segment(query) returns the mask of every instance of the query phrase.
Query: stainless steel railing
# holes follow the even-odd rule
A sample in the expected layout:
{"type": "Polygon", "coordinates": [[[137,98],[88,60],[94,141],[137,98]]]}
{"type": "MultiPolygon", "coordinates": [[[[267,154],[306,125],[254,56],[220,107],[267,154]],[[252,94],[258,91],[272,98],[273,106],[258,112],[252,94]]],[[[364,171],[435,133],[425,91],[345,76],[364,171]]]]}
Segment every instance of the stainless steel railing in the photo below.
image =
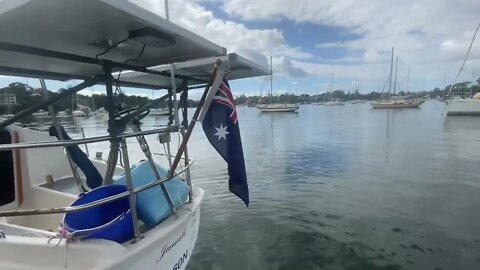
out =
{"type": "MultiPolygon", "coordinates": [[[[187,161],[188,166],[183,167],[180,171],[169,173],[167,177],[157,179],[147,184],[134,188],[131,179],[131,169],[129,166],[128,153],[127,149],[126,138],[149,135],[165,132],[179,131],[176,126],[169,126],[164,128],[145,131],[135,132],[122,134],[117,136],[120,140],[123,154],[122,157],[125,164],[125,173],[127,177],[127,191],[122,193],[111,196],[89,203],[77,206],[71,206],[47,208],[31,209],[0,211],[0,217],[6,217],[34,215],[53,214],[77,212],[85,210],[117,200],[128,197],[130,206],[135,235],[133,242],[138,241],[141,237],[139,231],[138,218],[135,209],[135,195],[140,192],[147,190],[155,186],[161,186],[166,182],[189,170],[194,162],[192,159],[181,158],[187,161]]],[[[20,143],[0,145],[0,151],[35,148],[57,147],[100,142],[109,140],[112,138],[107,135],[88,138],[83,139],[39,142],[27,143],[20,143]]],[[[189,183],[191,189],[192,187],[189,183]]]]}
{"type": "MultiPolygon", "coordinates": [[[[91,143],[95,143],[109,140],[112,138],[108,135],[104,135],[83,139],[67,140],[53,141],[49,141],[26,143],[4,144],[0,144],[0,151],[4,151],[20,149],[37,148],[42,148],[55,147],[77,145],[91,143]]],[[[175,132],[179,129],[175,126],[172,126],[159,129],[137,132],[126,133],[118,135],[117,138],[127,138],[134,137],[142,135],[150,135],[159,133],[164,132],[175,132]]]]}

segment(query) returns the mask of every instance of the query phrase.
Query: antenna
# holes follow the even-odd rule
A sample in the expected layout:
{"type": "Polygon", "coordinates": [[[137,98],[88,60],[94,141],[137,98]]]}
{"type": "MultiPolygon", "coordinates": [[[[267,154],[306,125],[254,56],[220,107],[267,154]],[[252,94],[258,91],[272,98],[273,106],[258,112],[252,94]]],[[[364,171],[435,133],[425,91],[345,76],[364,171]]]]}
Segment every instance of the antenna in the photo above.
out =
{"type": "Polygon", "coordinates": [[[165,9],[165,17],[168,22],[169,20],[169,13],[168,0],[166,0],[164,1],[165,9]]]}

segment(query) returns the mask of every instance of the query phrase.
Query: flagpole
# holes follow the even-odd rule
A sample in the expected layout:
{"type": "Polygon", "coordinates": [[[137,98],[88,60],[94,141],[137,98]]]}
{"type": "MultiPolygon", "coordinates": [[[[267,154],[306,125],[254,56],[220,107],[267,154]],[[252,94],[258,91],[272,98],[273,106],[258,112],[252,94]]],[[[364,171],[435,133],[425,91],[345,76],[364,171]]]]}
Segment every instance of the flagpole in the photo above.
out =
{"type": "Polygon", "coordinates": [[[194,128],[201,110],[205,102],[209,89],[213,83],[216,77],[218,69],[222,62],[218,59],[215,64],[215,66],[211,76],[197,107],[190,123],[181,143],[179,148],[173,161],[170,169],[168,173],[167,178],[171,178],[174,174],[175,170],[178,165],[185,150],[189,139],[194,128]]]}

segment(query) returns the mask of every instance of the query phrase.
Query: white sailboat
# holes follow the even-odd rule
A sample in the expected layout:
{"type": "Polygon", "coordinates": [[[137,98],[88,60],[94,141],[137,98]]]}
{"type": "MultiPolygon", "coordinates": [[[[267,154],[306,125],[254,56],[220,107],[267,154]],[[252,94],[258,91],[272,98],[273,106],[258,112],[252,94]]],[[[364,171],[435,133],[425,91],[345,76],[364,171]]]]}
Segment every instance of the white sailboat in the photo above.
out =
{"type": "MultiPolygon", "coordinates": [[[[151,108],[150,111],[149,115],[154,116],[163,116],[168,115],[170,114],[170,110],[167,108],[151,108]]],[[[154,90],[152,90],[152,99],[155,100],[155,97],[154,90]]]]}
{"type": "MultiPolygon", "coordinates": [[[[115,112],[111,68],[132,69],[128,78],[122,78],[117,84],[121,86],[147,85],[153,88],[170,87],[175,91],[175,83],[187,81],[189,86],[205,81],[204,77],[196,78],[199,71],[194,69],[198,63],[190,63],[193,57],[217,57],[225,54],[225,49],[153,14],[126,0],[65,1],[61,0],[37,1],[1,0],[0,10],[8,6],[10,12],[0,14],[0,42],[9,46],[0,46],[0,65],[4,74],[31,77],[44,75],[53,80],[65,80],[83,77],[84,81],[55,96],[31,107],[0,123],[0,153],[1,157],[0,208],[0,270],[46,269],[101,270],[166,269],[185,270],[193,252],[199,229],[200,207],[204,194],[203,190],[191,184],[190,174],[186,173],[185,179],[179,179],[183,172],[187,172],[192,163],[186,157],[182,170],[176,170],[182,155],[188,156],[186,143],[194,125],[186,127],[185,139],[167,171],[155,164],[144,136],[178,132],[180,126],[144,131],[135,130],[135,121],[144,116],[148,108],[140,108],[135,111],[115,112]],[[46,133],[20,127],[13,123],[43,107],[50,107],[59,99],[96,84],[105,85],[109,108],[117,121],[109,121],[108,135],[78,140],[69,140],[68,135],[60,126],[54,125],[49,130],[56,138],[46,133]],[[110,140],[110,151],[107,162],[87,158],[77,145],[110,140]],[[136,138],[147,160],[130,168],[126,141],[128,137],[136,138]],[[173,61],[189,67],[170,78],[150,70],[151,63],[166,64],[173,61]],[[119,48],[109,42],[105,43],[112,52],[98,59],[99,49],[96,42],[120,36],[129,32],[128,46],[119,48]],[[137,55],[142,46],[149,46],[141,60],[132,66],[121,63],[137,55]],[[124,167],[117,166],[118,153],[121,149],[124,167]],[[60,20],[69,32],[54,28],[60,20]],[[126,123],[134,131],[124,132],[126,123]],[[46,36],[29,34],[49,32],[46,36]]],[[[228,59],[223,58],[225,67],[239,65],[239,69],[233,68],[231,79],[262,75],[251,62],[227,63],[228,59]]],[[[216,58],[203,62],[210,73],[216,58]]]]}
{"type": "MultiPolygon", "coordinates": [[[[283,103],[272,103],[268,104],[261,104],[257,105],[257,108],[262,112],[296,112],[299,108],[299,106],[291,104],[283,103]]],[[[272,57],[270,57],[270,97],[272,100],[273,96],[273,70],[272,57]]]]}
{"type": "Polygon", "coordinates": [[[333,90],[334,74],[332,73],[330,86],[329,87],[330,99],[329,101],[324,103],[325,106],[340,106],[345,105],[345,103],[339,99],[337,99],[333,98],[333,90]]]}
{"type": "Polygon", "coordinates": [[[356,80],[354,80],[354,99],[349,102],[349,103],[354,104],[366,103],[366,100],[357,99],[357,93],[358,91],[356,85],[356,80]]]}
{"type": "MultiPolygon", "coordinates": [[[[446,100],[447,106],[447,115],[480,115],[480,93],[470,93],[470,97],[466,98],[457,97],[446,100]]],[[[457,81],[459,76],[464,70],[464,66],[468,58],[470,51],[475,40],[476,35],[478,32],[480,27],[480,23],[479,23],[473,36],[469,47],[466,54],[465,58],[455,79],[449,90],[448,96],[452,95],[452,90],[457,81]]],[[[473,76],[473,81],[475,81],[475,76],[473,76]]],[[[472,87],[473,90],[473,84],[472,87]]]]}
{"type": "MultiPolygon", "coordinates": [[[[387,97],[379,100],[371,101],[370,104],[373,109],[389,109],[400,108],[398,109],[405,108],[419,108],[423,101],[418,100],[408,97],[401,97],[395,96],[396,92],[395,93],[396,85],[396,75],[395,76],[395,83],[393,97],[390,96],[392,85],[393,66],[394,52],[394,48],[392,48],[391,61],[390,74],[388,79],[389,83],[389,87],[387,97]]],[[[397,57],[396,64],[397,67],[395,72],[397,75],[398,63],[398,59],[397,57]]],[[[408,88],[408,81],[407,86],[408,88]]]]}

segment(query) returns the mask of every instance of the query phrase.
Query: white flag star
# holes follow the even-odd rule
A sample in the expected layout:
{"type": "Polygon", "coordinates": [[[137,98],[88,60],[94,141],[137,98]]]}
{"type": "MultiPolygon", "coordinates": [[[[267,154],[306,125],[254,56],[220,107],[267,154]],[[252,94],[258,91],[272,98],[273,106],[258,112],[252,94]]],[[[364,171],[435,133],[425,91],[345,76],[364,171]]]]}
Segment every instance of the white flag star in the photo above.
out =
{"type": "Polygon", "coordinates": [[[217,131],[218,132],[213,135],[218,136],[218,140],[222,139],[222,138],[226,140],[226,135],[230,134],[229,133],[227,130],[227,126],[223,127],[223,124],[221,124],[219,128],[214,127],[217,131]]]}

